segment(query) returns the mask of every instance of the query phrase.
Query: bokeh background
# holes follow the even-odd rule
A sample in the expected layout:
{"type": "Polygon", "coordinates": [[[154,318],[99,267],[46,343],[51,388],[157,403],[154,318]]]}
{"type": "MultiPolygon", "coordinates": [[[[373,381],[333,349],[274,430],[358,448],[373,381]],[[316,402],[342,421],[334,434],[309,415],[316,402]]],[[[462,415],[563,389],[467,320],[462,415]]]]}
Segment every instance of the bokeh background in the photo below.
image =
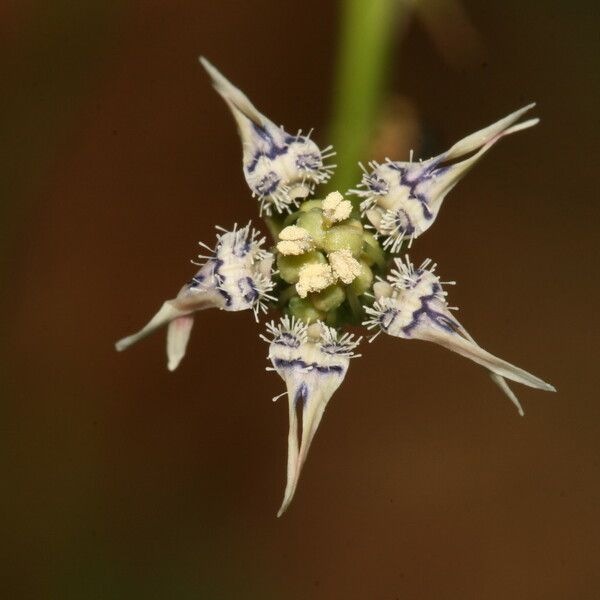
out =
{"type": "Polygon", "coordinates": [[[445,278],[458,280],[450,299],[461,308],[461,319],[484,347],[556,384],[558,395],[517,389],[527,415],[522,419],[478,367],[437,347],[380,337],[353,366],[326,413],[290,511],[276,520],[285,480],[287,408],[269,400],[283,389],[278,376],[264,372],[266,349],[249,314],[205,313],[198,319],[186,359],[174,375],[165,369],[163,334],[157,334],[122,355],[114,352],[113,341],[141,325],[190,276],[197,240],[213,240],[213,225],[247,221],[257,214],[242,177],[239,144],[231,118],[196,61],[205,53],[270,116],[292,129],[316,127],[316,140],[326,144],[341,10],[336,1],[107,1],[3,2],[0,8],[2,81],[0,143],[2,306],[2,512],[0,597],[10,599],[433,599],[588,599],[600,597],[600,407],[598,392],[598,10],[594,2],[467,2],[449,14],[440,1],[398,27],[388,74],[390,97],[375,143],[405,154],[411,145],[429,155],[535,98],[542,125],[501,142],[450,195],[435,227],[414,246],[413,258],[435,257],[445,278]]]}

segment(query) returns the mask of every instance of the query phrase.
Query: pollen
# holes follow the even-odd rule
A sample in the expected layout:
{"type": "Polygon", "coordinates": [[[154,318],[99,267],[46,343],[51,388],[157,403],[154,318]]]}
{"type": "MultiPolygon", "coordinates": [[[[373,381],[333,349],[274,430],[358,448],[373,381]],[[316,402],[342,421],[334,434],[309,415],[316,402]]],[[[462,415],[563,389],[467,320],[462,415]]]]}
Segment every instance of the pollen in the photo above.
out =
{"type": "Polygon", "coordinates": [[[318,292],[326,288],[335,281],[331,266],[327,264],[318,264],[310,263],[305,265],[300,269],[299,276],[299,280],[296,286],[296,290],[301,298],[305,298],[309,292],[318,292]]]}
{"type": "Polygon", "coordinates": [[[308,231],[301,227],[293,225],[284,228],[279,234],[279,238],[281,241],[277,244],[277,248],[280,253],[285,256],[292,255],[297,256],[309,251],[313,248],[313,241],[308,231]]]}
{"type": "Polygon", "coordinates": [[[352,205],[350,201],[344,200],[343,195],[337,191],[327,195],[322,205],[324,217],[331,223],[339,222],[349,218],[352,210],[352,205]]]}
{"type": "Polygon", "coordinates": [[[359,262],[353,257],[349,249],[342,249],[331,253],[327,256],[329,261],[334,275],[344,283],[349,284],[357,277],[359,276],[362,270],[359,262]]]}

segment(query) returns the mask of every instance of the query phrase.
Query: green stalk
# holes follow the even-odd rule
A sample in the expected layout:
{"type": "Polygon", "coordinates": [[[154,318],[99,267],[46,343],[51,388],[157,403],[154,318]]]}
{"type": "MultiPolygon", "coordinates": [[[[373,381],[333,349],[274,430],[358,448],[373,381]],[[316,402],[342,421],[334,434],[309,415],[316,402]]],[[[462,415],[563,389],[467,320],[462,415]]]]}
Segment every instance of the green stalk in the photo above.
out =
{"type": "Polygon", "coordinates": [[[365,159],[384,89],[393,32],[397,23],[398,12],[407,13],[407,7],[402,11],[396,11],[401,2],[397,0],[345,0],[342,5],[342,22],[337,60],[336,79],[334,91],[334,114],[331,139],[337,154],[335,161],[338,165],[331,189],[337,189],[343,192],[357,184],[361,176],[357,163],[365,159]]]}

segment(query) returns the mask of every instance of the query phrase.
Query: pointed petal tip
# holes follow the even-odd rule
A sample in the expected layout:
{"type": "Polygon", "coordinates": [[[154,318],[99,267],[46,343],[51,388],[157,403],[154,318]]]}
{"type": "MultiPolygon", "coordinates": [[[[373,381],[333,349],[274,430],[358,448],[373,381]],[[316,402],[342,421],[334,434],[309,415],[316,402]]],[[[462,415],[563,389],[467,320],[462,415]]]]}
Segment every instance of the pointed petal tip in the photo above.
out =
{"type": "Polygon", "coordinates": [[[289,481],[286,487],[283,500],[277,513],[277,518],[279,518],[286,512],[292,501],[297,487],[299,473],[297,473],[295,479],[293,476],[291,481],[289,481]]]}
{"type": "Polygon", "coordinates": [[[213,74],[214,72],[218,72],[217,70],[207,58],[201,55],[198,57],[198,61],[211,77],[214,79],[213,74]]]}
{"type": "MultiPolygon", "coordinates": [[[[505,379],[497,374],[491,371],[489,371],[490,378],[502,391],[511,401],[516,408],[520,416],[524,416],[524,411],[520,402],[517,396],[511,389],[505,379]]],[[[465,329],[465,334],[470,338],[471,336],[467,334],[465,329]]],[[[476,342],[472,338],[471,339],[475,344],[476,342]]]]}
{"type": "Polygon", "coordinates": [[[119,340],[114,344],[117,352],[121,352],[125,350],[130,344],[129,339],[128,337],[119,340]]]}
{"type": "Polygon", "coordinates": [[[260,113],[245,94],[228,80],[210,61],[203,56],[199,56],[198,60],[211,78],[213,87],[221,96],[229,106],[234,116],[238,121],[238,125],[243,126],[243,116],[260,126],[264,126],[266,118],[260,113]],[[242,117],[242,121],[238,120],[242,117]]]}
{"type": "Polygon", "coordinates": [[[284,498],[280,507],[277,513],[277,518],[280,518],[288,509],[293,499],[297,485],[294,485],[293,489],[286,489],[286,494],[285,492],[284,498]]]}
{"type": "Polygon", "coordinates": [[[557,389],[552,385],[534,376],[530,376],[532,377],[532,381],[529,385],[534,388],[544,391],[551,392],[557,392],[557,389]]]}
{"type": "Polygon", "coordinates": [[[535,125],[539,124],[541,119],[539,117],[535,117],[526,121],[522,124],[523,128],[535,126],[535,125]]]}
{"type": "Polygon", "coordinates": [[[533,118],[528,120],[527,120],[517,124],[505,130],[502,134],[503,136],[515,133],[532,127],[536,125],[540,122],[540,118],[533,118]]]}
{"type": "Polygon", "coordinates": [[[178,366],[186,354],[186,350],[190,335],[194,322],[194,317],[189,315],[177,318],[169,323],[167,331],[167,367],[170,372],[174,371],[178,366]]]}
{"type": "Polygon", "coordinates": [[[510,116],[514,116],[518,118],[519,117],[533,109],[536,105],[538,103],[534,102],[532,102],[528,104],[519,109],[518,109],[509,115],[510,116]]]}
{"type": "Polygon", "coordinates": [[[203,56],[199,56],[198,59],[199,62],[205,70],[211,79],[214,87],[219,91],[223,89],[224,87],[231,86],[230,82],[226,79],[218,69],[207,59],[203,56]]]}

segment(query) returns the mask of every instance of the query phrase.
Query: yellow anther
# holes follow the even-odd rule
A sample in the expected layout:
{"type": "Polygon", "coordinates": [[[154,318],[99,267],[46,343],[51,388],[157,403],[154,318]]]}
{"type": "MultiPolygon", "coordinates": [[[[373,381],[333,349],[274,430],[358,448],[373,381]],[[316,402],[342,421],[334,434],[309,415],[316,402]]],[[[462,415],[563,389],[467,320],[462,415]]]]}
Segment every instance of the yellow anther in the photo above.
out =
{"type": "Polygon", "coordinates": [[[352,211],[352,205],[350,201],[344,199],[342,194],[336,191],[329,194],[327,196],[323,202],[322,207],[324,216],[330,223],[334,223],[348,219],[352,211]]]}

